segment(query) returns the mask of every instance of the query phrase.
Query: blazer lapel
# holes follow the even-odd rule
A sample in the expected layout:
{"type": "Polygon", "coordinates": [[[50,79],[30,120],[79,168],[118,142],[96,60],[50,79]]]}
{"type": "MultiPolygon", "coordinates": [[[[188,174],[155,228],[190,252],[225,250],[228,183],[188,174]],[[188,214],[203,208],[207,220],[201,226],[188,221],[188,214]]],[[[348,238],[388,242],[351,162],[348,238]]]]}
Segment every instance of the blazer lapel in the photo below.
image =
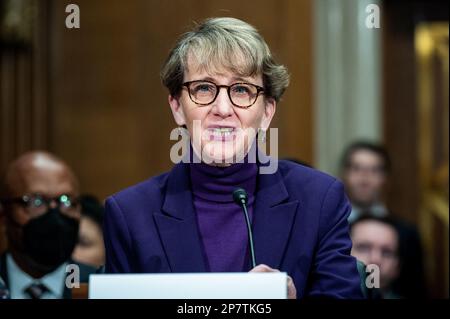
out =
{"type": "Polygon", "coordinates": [[[289,239],[291,230],[298,206],[298,200],[288,201],[289,195],[284,184],[281,174],[278,169],[274,174],[263,174],[259,175],[258,187],[256,195],[254,210],[253,226],[255,253],[255,257],[257,264],[266,264],[271,267],[278,269],[280,266],[284,256],[286,245],[289,239]]]}
{"type": "Polygon", "coordinates": [[[205,272],[206,268],[202,245],[197,225],[195,210],[193,204],[190,181],[188,164],[178,163],[172,170],[168,176],[166,194],[161,212],[154,213],[154,217],[169,263],[170,268],[172,272],[205,272]]]}

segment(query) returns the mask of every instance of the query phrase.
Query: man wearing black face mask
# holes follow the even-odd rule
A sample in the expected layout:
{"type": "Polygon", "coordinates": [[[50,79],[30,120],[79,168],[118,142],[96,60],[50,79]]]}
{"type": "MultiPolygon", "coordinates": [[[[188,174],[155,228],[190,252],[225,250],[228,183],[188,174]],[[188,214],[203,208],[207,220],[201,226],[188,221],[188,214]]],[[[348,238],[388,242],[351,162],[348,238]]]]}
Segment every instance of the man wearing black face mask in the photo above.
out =
{"type": "Polygon", "coordinates": [[[77,202],[78,190],[78,183],[72,171],[64,162],[53,155],[45,152],[30,152],[21,156],[8,167],[0,194],[0,212],[5,218],[6,231],[8,242],[8,250],[0,259],[0,275],[8,287],[11,298],[51,299],[70,298],[70,290],[65,283],[68,274],[66,266],[73,263],[80,273],[79,282],[87,282],[89,273],[93,273],[95,269],[71,261],[70,257],[78,239],[78,231],[80,216],[80,208],[77,202]]]}

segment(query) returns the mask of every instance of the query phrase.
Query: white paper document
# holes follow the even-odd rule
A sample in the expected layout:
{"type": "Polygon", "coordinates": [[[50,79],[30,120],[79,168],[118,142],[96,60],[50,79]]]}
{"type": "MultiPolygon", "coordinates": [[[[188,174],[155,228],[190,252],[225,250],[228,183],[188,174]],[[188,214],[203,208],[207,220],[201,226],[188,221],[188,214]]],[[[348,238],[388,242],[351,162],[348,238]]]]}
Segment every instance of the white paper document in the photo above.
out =
{"type": "Polygon", "coordinates": [[[96,299],[209,299],[287,299],[287,273],[280,272],[278,273],[187,273],[165,274],[99,274],[90,276],[89,285],[89,299],[96,299]]]}

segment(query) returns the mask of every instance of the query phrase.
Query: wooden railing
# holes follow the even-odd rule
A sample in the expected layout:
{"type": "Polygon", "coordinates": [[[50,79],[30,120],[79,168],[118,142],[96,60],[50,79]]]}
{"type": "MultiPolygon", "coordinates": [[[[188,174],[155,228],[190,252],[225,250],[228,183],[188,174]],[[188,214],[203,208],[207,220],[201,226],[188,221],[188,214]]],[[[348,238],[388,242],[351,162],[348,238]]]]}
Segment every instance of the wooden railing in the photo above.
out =
{"type": "Polygon", "coordinates": [[[71,293],[72,295],[72,299],[88,299],[88,284],[86,283],[80,283],[80,287],[78,288],[72,288],[71,293]]]}

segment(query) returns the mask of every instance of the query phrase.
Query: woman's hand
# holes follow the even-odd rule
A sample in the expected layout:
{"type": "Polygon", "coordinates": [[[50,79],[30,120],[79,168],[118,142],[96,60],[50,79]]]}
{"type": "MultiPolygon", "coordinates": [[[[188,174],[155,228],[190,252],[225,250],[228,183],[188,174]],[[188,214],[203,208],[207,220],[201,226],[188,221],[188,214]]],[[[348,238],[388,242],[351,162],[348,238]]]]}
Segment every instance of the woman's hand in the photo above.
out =
{"type": "MultiPolygon", "coordinates": [[[[288,293],[288,299],[295,299],[297,298],[296,289],[293,281],[291,277],[289,275],[288,277],[287,287],[288,293]]],[[[274,269],[264,264],[259,264],[261,265],[258,265],[249,272],[281,272],[277,269],[274,269]]]]}

